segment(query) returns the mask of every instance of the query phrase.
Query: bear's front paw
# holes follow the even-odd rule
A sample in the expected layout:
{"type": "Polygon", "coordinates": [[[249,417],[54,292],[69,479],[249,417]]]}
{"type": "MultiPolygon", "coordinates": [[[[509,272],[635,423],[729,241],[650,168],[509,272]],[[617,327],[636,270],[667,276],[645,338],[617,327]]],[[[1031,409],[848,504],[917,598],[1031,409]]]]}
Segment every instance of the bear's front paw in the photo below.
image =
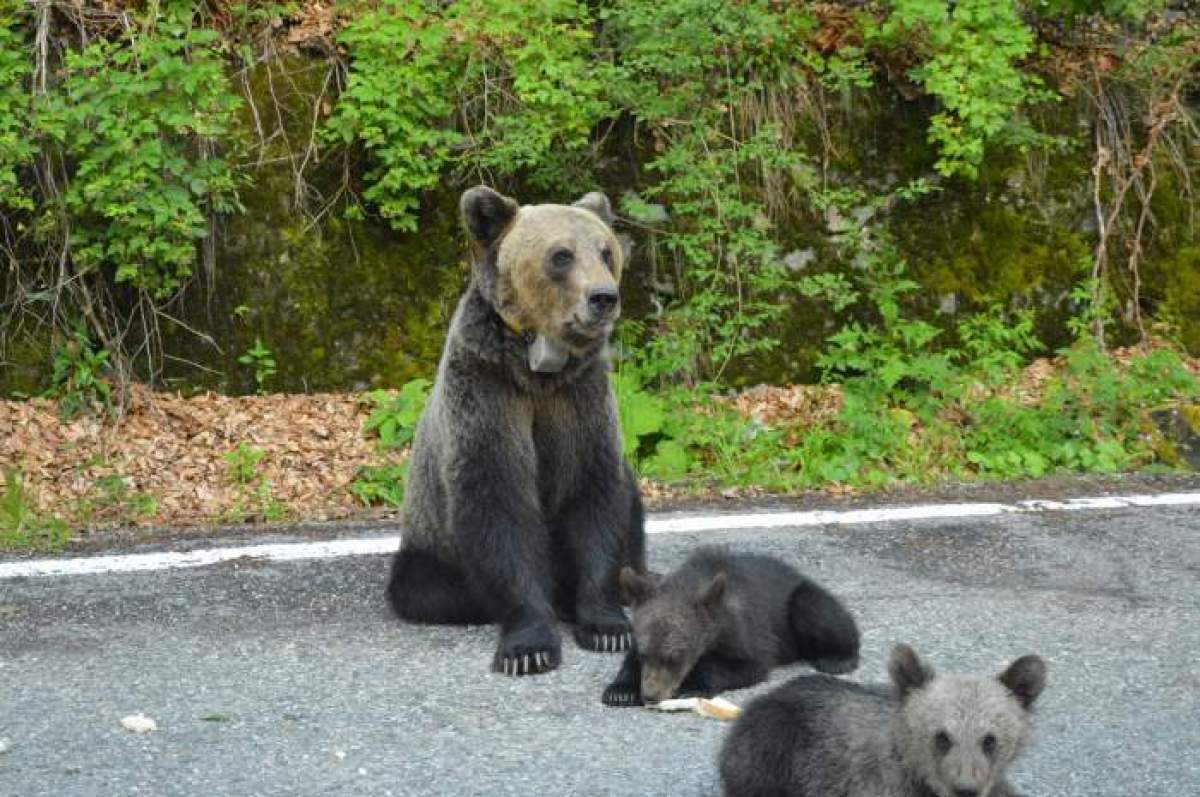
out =
{"type": "Polygon", "coordinates": [[[502,635],[493,663],[493,670],[510,676],[522,676],[544,673],[557,668],[561,660],[561,644],[556,633],[549,626],[531,626],[508,632],[502,635]]]}
{"type": "Polygon", "coordinates": [[[581,648],[592,651],[613,652],[629,650],[632,646],[632,629],[629,623],[623,616],[607,618],[604,621],[581,623],[576,626],[574,632],[575,640],[581,648]]]}
{"type": "Polygon", "coordinates": [[[635,707],[644,705],[640,690],[640,686],[636,683],[615,682],[606,687],[602,695],[603,704],[612,707],[635,707]]]}
{"type": "Polygon", "coordinates": [[[587,610],[581,609],[578,613],[574,636],[579,646],[587,650],[609,652],[623,651],[632,649],[633,643],[632,628],[623,610],[618,607],[602,607],[587,610]]]}

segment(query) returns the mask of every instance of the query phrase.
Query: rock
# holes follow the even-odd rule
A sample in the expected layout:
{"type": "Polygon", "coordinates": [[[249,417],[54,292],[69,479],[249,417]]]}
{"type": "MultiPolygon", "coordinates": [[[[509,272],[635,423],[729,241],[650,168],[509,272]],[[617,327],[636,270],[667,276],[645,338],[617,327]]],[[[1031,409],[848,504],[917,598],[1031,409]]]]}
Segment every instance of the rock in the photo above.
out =
{"type": "Polygon", "coordinates": [[[1185,465],[1193,470],[1200,471],[1200,403],[1153,411],[1151,418],[1163,438],[1159,453],[1160,459],[1174,466],[1185,465]]]}

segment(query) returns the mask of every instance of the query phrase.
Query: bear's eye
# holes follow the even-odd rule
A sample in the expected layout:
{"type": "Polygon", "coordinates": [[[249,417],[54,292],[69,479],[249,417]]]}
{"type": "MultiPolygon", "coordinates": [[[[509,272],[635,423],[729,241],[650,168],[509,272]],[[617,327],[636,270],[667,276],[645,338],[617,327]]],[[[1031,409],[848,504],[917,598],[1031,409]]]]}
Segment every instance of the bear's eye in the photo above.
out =
{"type": "Polygon", "coordinates": [[[601,254],[602,259],[606,266],[611,270],[613,265],[613,254],[611,249],[607,247],[602,249],[601,254]]]}
{"type": "Polygon", "coordinates": [[[994,735],[988,732],[981,740],[981,747],[984,754],[990,757],[996,753],[997,741],[994,735]]]}
{"type": "Polygon", "coordinates": [[[951,738],[945,731],[938,731],[934,737],[935,748],[939,754],[945,755],[950,750],[953,745],[951,738]]]}
{"type": "Polygon", "coordinates": [[[550,269],[553,276],[564,276],[571,266],[574,260],[574,255],[572,251],[564,248],[554,250],[550,257],[550,269]]]}

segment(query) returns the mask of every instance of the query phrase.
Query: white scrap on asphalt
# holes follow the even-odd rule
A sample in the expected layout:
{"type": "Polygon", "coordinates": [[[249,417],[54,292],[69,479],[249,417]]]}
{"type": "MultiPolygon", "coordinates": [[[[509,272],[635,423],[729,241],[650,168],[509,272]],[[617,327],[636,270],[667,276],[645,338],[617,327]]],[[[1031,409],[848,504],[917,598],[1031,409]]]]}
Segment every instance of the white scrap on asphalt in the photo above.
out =
{"type": "Polygon", "coordinates": [[[120,721],[121,725],[126,729],[132,732],[140,734],[155,731],[159,728],[155,720],[141,713],[124,716],[120,721]]]}
{"type": "Polygon", "coordinates": [[[10,751],[12,746],[10,742],[7,738],[0,738],[0,755],[4,754],[10,751]]]}
{"type": "Polygon", "coordinates": [[[668,712],[694,712],[701,715],[723,720],[736,720],[741,714],[741,708],[727,699],[718,696],[711,698],[674,698],[647,705],[652,710],[668,712]]]}
{"type": "MultiPolygon", "coordinates": [[[[984,502],[881,507],[872,509],[781,511],[717,514],[673,514],[648,517],[645,525],[647,534],[712,532],[862,524],[1065,511],[1115,510],[1132,508],[1200,505],[1200,492],[1070,498],[1059,500],[1024,500],[1011,503],[984,502]]],[[[141,572],[207,566],[235,560],[292,561],[393,553],[399,545],[399,535],[288,543],[278,543],[137,554],[119,554],[50,559],[14,560],[0,563],[0,579],[141,572]]]]}

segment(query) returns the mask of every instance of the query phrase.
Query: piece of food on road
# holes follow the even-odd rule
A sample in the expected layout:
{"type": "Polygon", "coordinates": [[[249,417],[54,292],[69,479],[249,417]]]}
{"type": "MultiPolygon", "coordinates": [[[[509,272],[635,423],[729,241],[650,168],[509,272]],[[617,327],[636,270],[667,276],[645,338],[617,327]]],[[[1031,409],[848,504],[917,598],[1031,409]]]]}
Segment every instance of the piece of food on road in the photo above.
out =
{"type": "Polygon", "coordinates": [[[158,730],[158,726],[155,720],[139,712],[139,713],[126,716],[120,720],[121,725],[128,730],[135,733],[145,733],[158,730]]]}
{"type": "Polygon", "coordinates": [[[668,712],[692,712],[705,716],[728,721],[737,719],[741,713],[741,708],[732,702],[720,697],[708,698],[699,698],[694,697],[670,699],[646,706],[654,710],[668,712]]]}

